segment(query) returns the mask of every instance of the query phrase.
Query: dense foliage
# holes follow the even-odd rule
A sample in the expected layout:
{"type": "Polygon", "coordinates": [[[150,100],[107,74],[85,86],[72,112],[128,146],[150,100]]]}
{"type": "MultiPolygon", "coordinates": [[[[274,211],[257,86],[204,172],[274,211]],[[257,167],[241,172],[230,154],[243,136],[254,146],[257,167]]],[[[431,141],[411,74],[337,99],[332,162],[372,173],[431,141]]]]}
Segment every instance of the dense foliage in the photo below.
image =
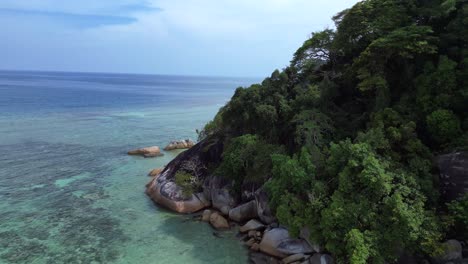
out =
{"type": "Polygon", "coordinates": [[[250,181],[266,183],[272,205],[280,222],[296,233],[306,225],[312,232],[312,238],[336,256],[339,262],[362,263],[382,263],[395,261],[402,250],[424,254],[436,254],[438,243],[455,228],[466,227],[467,212],[466,199],[450,204],[447,209],[439,200],[432,161],[434,155],[441,152],[467,149],[468,142],[468,0],[364,0],[334,16],[336,28],[314,33],[295,53],[290,65],[281,71],[276,71],[261,83],[247,88],[238,88],[231,100],[205,128],[199,136],[222,139],[227,144],[217,173],[235,180],[238,189],[250,181]]]}

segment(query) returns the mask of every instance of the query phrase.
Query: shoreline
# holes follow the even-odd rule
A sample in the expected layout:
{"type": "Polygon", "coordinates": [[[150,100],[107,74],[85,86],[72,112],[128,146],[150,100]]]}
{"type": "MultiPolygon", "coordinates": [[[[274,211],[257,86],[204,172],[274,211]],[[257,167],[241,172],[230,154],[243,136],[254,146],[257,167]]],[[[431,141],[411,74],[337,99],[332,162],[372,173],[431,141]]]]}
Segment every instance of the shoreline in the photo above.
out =
{"type": "Polygon", "coordinates": [[[268,204],[268,195],[261,187],[249,194],[249,198],[242,200],[237,199],[230,192],[230,183],[218,177],[204,175],[202,187],[203,191],[191,194],[188,198],[183,196],[181,187],[176,184],[174,178],[176,173],[187,160],[197,159],[205,152],[200,151],[205,147],[203,141],[180,153],[164,167],[152,170],[152,179],[146,186],[146,193],[157,206],[163,207],[175,213],[191,216],[196,219],[210,224],[213,228],[213,235],[221,234],[225,230],[233,230],[237,232],[236,238],[248,249],[248,255],[250,263],[297,263],[328,264],[334,262],[332,257],[321,250],[320,246],[310,242],[307,228],[302,229],[300,237],[291,237],[287,228],[279,225],[276,219],[271,213],[268,204]]]}

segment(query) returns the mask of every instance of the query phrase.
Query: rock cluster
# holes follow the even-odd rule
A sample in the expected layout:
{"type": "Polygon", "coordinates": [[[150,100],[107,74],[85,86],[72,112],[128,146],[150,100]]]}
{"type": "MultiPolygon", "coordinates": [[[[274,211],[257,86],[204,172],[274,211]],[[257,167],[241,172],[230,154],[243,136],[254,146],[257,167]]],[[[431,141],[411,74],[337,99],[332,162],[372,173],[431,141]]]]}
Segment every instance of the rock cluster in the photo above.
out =
{"type": "Polygon", "coordinates": [[[179,149],[187,149],[193,147],[195,144],[192,140],[188,139],[183,140],[172,141],[163,149],[166,151],[174,150],[179,149]]]}
{"type": "Polygon", "coordinates": [[[153,146],[151,147],[147,147],[128,151],[128,155],[138,155],[143,156],[146,158],[152,157],[163,156],[159,147],[157,146],[153,146]]]}

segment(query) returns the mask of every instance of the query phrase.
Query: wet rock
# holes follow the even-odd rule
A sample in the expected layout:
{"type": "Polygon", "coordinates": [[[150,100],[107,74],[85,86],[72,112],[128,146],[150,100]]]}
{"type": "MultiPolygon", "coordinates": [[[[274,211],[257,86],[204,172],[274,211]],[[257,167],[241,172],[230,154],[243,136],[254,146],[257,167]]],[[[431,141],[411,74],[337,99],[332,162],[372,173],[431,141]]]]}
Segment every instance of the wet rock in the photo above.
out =
{"type": "Polygon", "coordinates": [[[254,230],[252,230],[248,232],[248,237],[254,238],[256,235],[256,231],[254,230]]]}
{"type": "Polygon", "coordinates": [[[247,232],[251,230],[264,230],[266,226],[257,220],[253,219],[249,221],[245,224],[246,225],[241,226],[239,230],[242,234],[243,233],[247,232]]]}
{"type": "Polygon", "coordinates": [[[462,258],[462,246],[460,242],[456,240],[449,240],[442,244],[442,246],[444,251],[441,255],[434,258],[431,260],[435,263],[445,263],[451,261],[461,260],[462,258]]]}
{"type": "Polygon", "coordinates": [[[298,262],[304,260],[306,257],[306,255],[299,253],[301,254],[295,254],[287,257],[281,260],[285,264],[289,264],[294,262],[298,262]]]}
{"type": "Polygon", "coordinates": [[[157,146],[151,146],[153,147],[148,147],[132,150],[128,152],[128,155],[138,155],[146,157],[155,157],[164,155],[161,152],[159,147],[157,146]]]}
{"type": "Polygon", "coordinates": [[[210,217],[212,213],[212,211],[210,210],[204,210],[202,216],[201,220],[205,222],[209,222],[210,221],[210,217]]]}
{"type": "Polygon", "coordinates": [[[230,226],[227,220],[221,215],[217,212],[215,212],[211,214],[210,219],[210,223],[215,229],[222,230],[229,229],[230,227],[230,226]]]}
{"type": "Polygon", "coordinates": [[[229,211],[229,217],[230,219],[238,222],[242,222],[257,217],[257,208],[256,203],[253,199],[252,201],[234,208],[229,211]]]}
{"type": "Polygon", "coordinates": [[[250,238],[249,240],[245,242],[245,243],[246,246],[250,247],[255,243],[256,243],[255,239],[254,238],[250,238]]]}
{"type": "Polygon", "coordinates": [[[187,139],[183,140],[180,140],[172,141],[163,149],[167,151],[178,149],[187,149],[192,147],[196,144],[192,141],[193,140],[187,139]]]}
{"type": "Polygon", "coordinates": [[[165,179],[164,174],[159,177],[153,179],[148,186],[147,190],[147,194],[158,204],[178,213],[193,213],[201,210],[210,206],[210,202],[205,199],[203,199],[203,195],[194,194],[187,198],[183,193],[182,189],[173,182],[165,179]]]}
{"type": "Polygon", "coordinates": [[[253,264],[278,264],[282,263],[277,259],[271,256],[264,254],[260,252],[251,251],[250,253],[249,251],[249,262],[253,264]]]}
{"type": "Polygon", "coordinates": [[[157,176],[158,175],[162,172],[164,168],[157,168],[152,170],[151,170],[148,175],[148,176],[153,177],[157,176]]]}
{"type": "Polygon", "coordinates": [[[312,264],[333,264],[334,262],[333,258],[330,255],[326,254],[322,254],[316,253],[318,254],[314,254],[309,260],[309,263],[312,264]]]}
{"type": "Polygon", "coordinates": [[[259,245],[258,243],[255,243],[249,248],[253,251],[259,251],[260,246],[259,245]]]}

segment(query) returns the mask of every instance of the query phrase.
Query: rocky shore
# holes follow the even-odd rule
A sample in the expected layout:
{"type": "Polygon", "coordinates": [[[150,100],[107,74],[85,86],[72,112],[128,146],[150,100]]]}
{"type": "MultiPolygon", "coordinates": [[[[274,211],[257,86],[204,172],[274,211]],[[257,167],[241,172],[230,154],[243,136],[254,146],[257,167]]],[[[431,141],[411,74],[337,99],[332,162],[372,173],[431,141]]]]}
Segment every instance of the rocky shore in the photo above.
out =
{"type": "MultiPolygon", "coordinates": [[[[222,142],[210,143],[202,141],[179,155],[165,167],[153,170],[150,174],[153,178],[147,185],[146,193],[159,205],[178,213],[187,214],[202,212],[199,216],[200,220],[209,223],[215,230],[227,230],[239,225],[239,238],[250,250],[250,263],[261,263],[328,264],[334,262],[333,257],[324,251],[322,247],[309,239],[310,234],[305,226],[301,231],[299,237],[292,237],[286,228],[278,224],[268,205],[268,195],[262,186],[251,186],[242,188],[242,194],[232,192],[233,183],[225,178],[211,175],[204,165],[199,167],[203,168],[196,173],[200,188],[189,195],[184,194],[183,188],[175,183],[176,173],[180,170],[187,170],[187,164],[195,165],[201,164],[219,163],[223,147],[222,142]]],[[[458,240],[448,240],[445,244],[443,254],[431,260],[431,263],[468,263],[468,261],[463,259],[463,246],[458,240]]],[[[398,263],[418,263],[415,257],[405,255],[398,263]]]]}

